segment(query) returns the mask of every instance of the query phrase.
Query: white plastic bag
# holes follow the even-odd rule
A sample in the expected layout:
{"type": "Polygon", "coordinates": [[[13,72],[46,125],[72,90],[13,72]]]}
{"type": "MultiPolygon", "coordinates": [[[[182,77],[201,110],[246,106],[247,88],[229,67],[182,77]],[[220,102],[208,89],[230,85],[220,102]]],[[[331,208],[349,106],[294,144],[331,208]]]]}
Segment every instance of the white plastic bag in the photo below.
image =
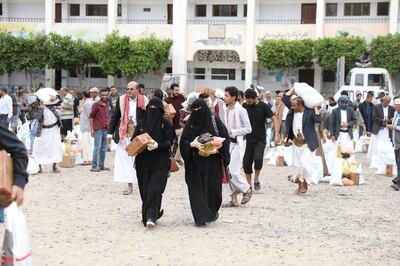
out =
{"type": "Polygon", "coordinates": [[[6,231],[4,237],[3,247],[2,254],[2,265],[25,266],[32,266],[33,264],[32,254],[28,231],[25,216],[22,211],[14,201],[11,205],[4,210],[5,216],[5,221],[6,231]]]}
{"type": "Polygon", "coordinates": [[[19,123],[17,131],[17,135],[18,139],[24,142],[30,137],[30,132],[29,123],[30,125],[29,121],[22,124],[20,121],[19,123]]]}
{"type": "Polygon", "coordinates": [[[27,173],[30,175],[34,175],[38,173],[40,169],[39,170],[39,166],[38,163],[37,163],[35,158],[33,156],[29,156],[28,160],[27,173]]]}
{"type": "Polygon", "coordinates": [[[276,160],[278,153],[277,155],[277,151],[276,148],[272,148],[270,149],[271,153],[271,156],[268,162],[268,165],[275,165],[276,167],[276,160]]]}
{"type": "Polygon", "coordinates": [[[325,102],[325,101],[322,95],[315,89],[306,83],[300,83],[296,82],[295,84],[294,82],[294,87],[295,93],[303,99],[305,104],[307,108],[313,108],[319,106],[325,102]]]}
{"type": "Polygon", "coordinates": [[[363,146],[364,142],[368,140],[368,137],[366,136],[362,136],[358,139],[357,140],[354,136],[354,139],[356,139],[355,152],[358,153],[362,153],[363,151],[363,146]]]}
{"type": "Polygon", "coordinates": [[[343,172],[342,165],[343,160],[338,158],[335,158],[333,161],[333,165],[331,173],[330,182],[329,184],[335,186],[343,186],[342,180],[342,176],[343,172]]]}
{"type": "Polygon", "coordinates": [[[284,159],[287,166],[291,167],[293,164],[293,149],[290,145],[289,147],[284,147],[283,152],[284,159]]]}
{"type": "Polygon", "coordinates": [[[313,184],[317,185],[323,177],[323,164],[322,157],[318,156],[315,156],[313,163],[313,168],[311,180],[312,184],[313,184]]]}

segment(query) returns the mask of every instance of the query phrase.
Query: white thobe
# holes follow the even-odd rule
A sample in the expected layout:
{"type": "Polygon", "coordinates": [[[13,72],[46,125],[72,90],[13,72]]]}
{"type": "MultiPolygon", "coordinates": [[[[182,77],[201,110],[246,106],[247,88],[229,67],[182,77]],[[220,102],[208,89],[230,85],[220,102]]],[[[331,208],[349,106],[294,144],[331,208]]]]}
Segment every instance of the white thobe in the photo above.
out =
{"type": "MultiPolygon", "coordinates": [[[[378,147],[382,145],[382,143],[390,142],[389,134],[389,130],[385,127],[380,129],[377,135],[372,135],[370,139],[370,143],[367,155],[367,156],[370,160],[374,154],[375,156],[378,152],[378,147]]],[[[387,119],[388,117],[388,107],[383,107],[384,119],[387,119]]]]}
{"type": "MultiPolygon", "coordinates": [[[[135,159],[136,158],[128,155],[125,149],[130,143],[130,139],[128,137],[123,140],[120,140],[116,147],[115,151],[114,172],[114,181],[118,182],[127,183],[136,183],[137,181],[136,169],[134,167],[135,159]]],[[[128,123],[131,117],[136,127],[137,125],[137,98],[133,99],[129,98],[128,123]]],[[[120,115],[123,116],[123,114],[120,115]]]]}
{"type": "MultiPolygon", "coordinates": [[[[296,174],[292,177],[292,181],[296,182],[296,180],[303,182],[307,182],[310,186],[311,182],[313,162],[315,155],[315,151],[311,151],[306,143],[301,148],[293,144],[293,164],[296,169],[296,174]]],[[[303,127],[302,122],[304,113],[296,112],[293,119],[293,131],[295,138],[299,132],[304,138],[303,131],[303,127]]]]}
{"type": "MultiPolygon", "coordinates": [[[[62,161],[62,156],[63,152],[62,147],[60,131],[60,127],[57,125],[51,128],[42,128],[41,135],[35,138],[33,149],[33,154],[35,157],[38,164],[49,164],[58,163],[62,161]]],[[[50,109],[45,106],[43,114],[43,126],[49,126],[57,123],[57,118],[50,109]]]]}
{"type": "Polygon", "coordinates": [[[247,111],[242,107],[237,104],[235,106],[227,108],[226,120],[226,124],[227,128],[231,130],[232,134],[231,137],[239,139],[237,143],[230,143],[230,152],[231,156],[230,160],[229,169],[231,175],[231,179],[229,181],[228,192],[230,196],[234,192],[245,193],[251,188],[247,181],[246,177],[241,174],[242,162],[243,157],[242,152],[242,148],[244,151],[243,143],[239,143],[243,140],[240,139],[251,132],[251,126],[248,115],[247,111]]]}
{"type": "MultiPolygon", "coordinates": [[[[342,149],[343,148],[351,149],[354,148],[354,145],[349,133],[350,132],[340,132],[339,135],[337,142],[337,143],[341,145],[342,149]]],[[[340,111],[341,119],[341,124],[347,123],[347,110],[342,110],[340,111]]],[[[343,130],[351,130],[353,129],[344,127],[340,129],[343,130]]]]}

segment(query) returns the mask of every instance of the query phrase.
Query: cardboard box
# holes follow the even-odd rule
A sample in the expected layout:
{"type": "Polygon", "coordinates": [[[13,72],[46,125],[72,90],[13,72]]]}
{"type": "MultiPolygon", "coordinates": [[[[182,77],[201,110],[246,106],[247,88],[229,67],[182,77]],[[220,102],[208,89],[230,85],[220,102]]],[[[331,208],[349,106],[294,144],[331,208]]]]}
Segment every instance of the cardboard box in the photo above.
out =
{"type": "Polygon", "coordinates": [[[276,161],[277,166],[282,167],[286,166],[285,165],[285,163],[284,156],[277,156],[276,161]]]}
{"type": "Polygon", "coordinates": [[[386,171],[385,176],[390,177],[394,176],[393,175],[393,164],[387,164],[386,167],[386,171]]]}
{"type": "Polygon", "coordinates": [[[126,150],[129,156],[135,156],[140,153],[145,149],[146,149],[147,145],[152,139],[147,133],[145,133],[135,137],[132,141],[126,148],[126,150]]]}
{"type": "Polygon", "coordinates": [[[351,173],[350,175],[350,179],[355,183],[353,184],[358,186],[359,185],[359,181],[360,175],[359,173],[351,173]]]}
{"type": "Polygon", "coordinates": [[[12,202],[11,198],[11,194],[13,183],[14,176],[13,163],[12,157],[4,150],[0,150],[0,207],[4,208],[9,206],[12,202]]]}
{"type": "Polygon", "coordinates": [[[75,165],[75,156],[74,154],[64,153],[63,155],[63,159],[61,163],[60,162],[60,167],[67,168],[73,168],[75,165]]]}

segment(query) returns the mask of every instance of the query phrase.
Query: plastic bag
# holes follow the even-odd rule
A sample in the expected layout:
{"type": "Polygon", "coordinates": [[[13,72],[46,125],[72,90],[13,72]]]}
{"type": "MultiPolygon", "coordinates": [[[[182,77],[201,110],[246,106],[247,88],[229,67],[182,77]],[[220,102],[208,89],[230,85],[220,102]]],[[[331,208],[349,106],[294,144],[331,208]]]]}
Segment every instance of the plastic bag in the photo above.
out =
{"type": "Polygon", "coordinates": [[[284,159],[287,166],[289,166],[289,167],[293,165],[293,149],[290,145],[289,147],[284,147],[283,152],[284,159]]]}
{"type": "Polygon", "coordinates": [[[25,122],[24,124],[20,123],[19,124],[17,131],[17,135],[18,139],[24,142],[31,137],[30,136],[29,122],[25,122]]]}
{"type": "Polygon", "coordinates": [[[29,156],[28,160],[27,173],[30,175],[34,175],[38,173],[40,169],[39,170],[39,166],[38,163],[37,163],[35,158],[33,156],[29,156]]]}
{"type": "Polygon", "coordinates": [[[368,137],[366,136],[362,136],[358,139],[357,139],[355,147],[355,152],[358,153],[362,153],[363,151],[363,147],[364,143],[368,141],[368,137]]]}
{"type": "Polygon", "coordinates": [[[306,83],[301,83],[295,82],[294,85],[294,89],[297,95],[301,97],[304,101],[305,105],[309,108],[313,108],[319,106],[325,102],[325,101],[322,95],[315,89],[306,83]]]}
{"type": "Polygon", "coordinates": [[[270,149],[271,153],[271,156],[269,162],[268,160],[268,165],[276,165],[276,159],[278,155],[276,148],[272,148],[270,149]]]}
{"type": "Polygon", "coordinates": [[[33,264],[32,254],[28,231],[25,216],[22,211],[14,201],[9,207],[4,210],[5,214],[5,223],[6,229],[4,237],[2,253],[2,265],[25,266],[32,266],[33,264]]]}
{"type": "Polygon", "coordinates": [[[333,161],[333,163],[330,180],[330,185],[339,186],[343,186],[342,179],[342,159],[336,158],[333,161]]]}
{"type": "Polygon", "coordinates": [[[313,163],[313,168],[311,180],[312,184],[318,184],[323,177],[323,164],[322,157],[318,156],[315,156],[313,163]]]}

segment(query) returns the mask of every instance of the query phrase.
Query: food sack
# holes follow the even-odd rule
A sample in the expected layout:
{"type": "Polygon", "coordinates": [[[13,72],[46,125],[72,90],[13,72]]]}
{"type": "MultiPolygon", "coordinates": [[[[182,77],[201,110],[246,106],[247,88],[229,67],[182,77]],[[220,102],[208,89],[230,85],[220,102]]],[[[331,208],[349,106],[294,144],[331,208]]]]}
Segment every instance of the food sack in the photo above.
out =
{"type": "Polygon", "coordinates": [[[294,82],[294,87],[295,93],[303,99],[306,106],[306,107],[311,108],[318,107],[316,106],[321,106],[325,101],[322,95],[315,89],[306,83],[300,82],[296,82],[295,84],[294,82]]]}

